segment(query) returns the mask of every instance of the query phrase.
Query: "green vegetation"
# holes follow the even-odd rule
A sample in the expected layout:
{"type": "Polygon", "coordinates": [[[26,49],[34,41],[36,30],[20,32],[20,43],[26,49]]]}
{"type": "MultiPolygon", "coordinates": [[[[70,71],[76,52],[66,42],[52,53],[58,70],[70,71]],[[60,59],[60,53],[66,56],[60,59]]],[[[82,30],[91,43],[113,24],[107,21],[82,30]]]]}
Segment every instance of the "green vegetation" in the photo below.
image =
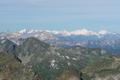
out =
{"type": "Polygon", "coordinates": [[[22,44],[18,46],[14,43],[9,41],[1,42],[0,47],[1,52],[0,55],[0,80],[4,80],[2,79],[9,80],[75,80],[73,79],[80,80],[97,80],[98,76],[102,80],[102,78],[108,77],[112,75],[113,79],[116,75],[120,75],[120,57],[111,55],[100,49],[96,49],[86,48],[78,46],[73,47],[69,48],[61,48],[55,47],[38,40],[39,39],[31,38],[27,38],[22,44]]]}
{"type": "Polygon", "coordinates": [[[0,80],[32,80],[33,74],[32,70],[31,72],[30,69],[26,68],[18,61],[14,58],[15,57],[6,53],[0,53],[0,80]]]}

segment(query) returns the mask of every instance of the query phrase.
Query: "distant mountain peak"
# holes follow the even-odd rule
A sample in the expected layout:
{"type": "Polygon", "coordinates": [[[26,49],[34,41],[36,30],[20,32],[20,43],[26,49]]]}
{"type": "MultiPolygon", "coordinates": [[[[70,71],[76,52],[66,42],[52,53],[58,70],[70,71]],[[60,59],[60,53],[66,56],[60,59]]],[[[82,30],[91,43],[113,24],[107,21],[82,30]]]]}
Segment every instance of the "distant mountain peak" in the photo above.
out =
{"type": "Polygon", "coordinates": [[[111,33],[106,30],[102,30],[97,33],[99,34],[104,35],[107,34],[111,33]]]}
{"type": "Polygon", "coordinates": [[[30,35],[30,33],[39,32],[39,30],[29,29],[23,29],[17,32],[21,34],[29,33],[30,35]]]}
{"type": "MultiPolygon", "coordinates": [[[[87,36],[94,35],[98,36],[103,35],[112,34],[112,33],[106,30],[101,30],[98,32],[93,31],[83,28],[84,29],[80,29],[73,31],[65,31],[67,30],[61,31],[51,31],[51,33],[56,34],[62,34],[64,36],[79,35],[87,36]]],[[[49,32],[50,32],[50,31],[49,30],[49,32]]]]}
{"type": "Polygon", "coordinates": [[[83,35],[87,36],[94,35],[102,35],[111,34],[109,33],[113,34],[112,33],[106,30],[101,30],[98,32],[93,31],[83,28],[84,29],[80,29],[73,31],[69,31],[65,30],[61,31],[57,31],[53,30],[55,31],[47,30],[41,30],[27,29],[29,30],[25,29],[21,30],[17,33],[24,34],[26,34],[24,33],[29,34],[41,32],[52,34],[56,35],[59,34],[66,36],[75,35],[83,35]]]}
{"type": "Polygon", "coordinates": [[[22,34],[27,32],[27,29],[23,29],[18,32],[22,34]]]}
{"type": "Polygon", "coordinates": [[[72,35],[95,35],[97,33],[92,31],[91,31],[84,28],[82,29],[81,29],[74,31],[71,32],[72,35]]]}

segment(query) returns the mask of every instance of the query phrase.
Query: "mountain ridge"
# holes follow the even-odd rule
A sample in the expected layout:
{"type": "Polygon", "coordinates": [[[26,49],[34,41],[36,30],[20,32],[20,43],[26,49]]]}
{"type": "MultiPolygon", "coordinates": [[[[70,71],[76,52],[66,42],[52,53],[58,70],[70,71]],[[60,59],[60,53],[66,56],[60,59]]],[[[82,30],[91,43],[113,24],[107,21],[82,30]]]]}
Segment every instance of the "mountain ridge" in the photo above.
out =
{"type": "MultiPolygon", "coordinates": [[[[120,60],[120,57],[112,55],[105,51],[101,49],[97,48],[88,48],[77,46],[66,48],[61,48],[54,46],[52,46],[36,38],[31,37],[26,39],[25,39],[22,44],[16,46],[15,50],[11,49],[13,50],[11,52],[7,52],[5,57],[1,58],[0,63],[4,64],[7,66],[9,61],[11,62],[11,65],[8,67],[5,67],[4,69],[0,67],[2,70],[1,74],[4,75],[4,71],[7,70],[9,70],[9,67],[12,68],[12,70],[9,72],[13,72],[12,74],[10,75],[14,77],[8,77],[12,80],[62,80],[94,80],[101,80],[105,78],[101,75],[105,74],[106,72],[106,76],[105,77],[109,77],[109,79],[115,78],[115,80],[117,79],[119,80],[119,71],[116,70],[119,69],[120,71],[120,64],[118,64],[120,60]],[[13,61],[12,63],[11,57],[7,57],[7,55],[12,55],[14,60],[17,61],[18,66],[16,68],[16,66],[13,61]],[[21,72],[19,76],[19,77],[12,75],[16,73],[14,73],[15,72],[19,72],[19,71],[21,72]],[[108,71],[113,71],[115,72],[111,73],[113,75],[112,78],[108,71]],[[16,71],[12,71],[13,70],[15,70],[16,71]],[[13,79],[10,78],[15,78],[13,79]],[[29,76],[30,74],[30,78],[29,76]]],[[[10,41],[8,41],[4,43],[1,43],[5,45],[10,41]]],[[[8,47],[7,47],[3,50],[6,51],[7,51],[8,47]]],[[[6,77],[2,76],[2,79],[6,79],[6,77]]],[[[1,56],[1,54],[6,54],[4,53],[0,53],[0,58],[1,56]]],[[[8,72],[10,71],[5,72],[6,73],[10,73],[8,72]]],[[[7,74],[4,76],[8,76],[8,74],[7,74]]],[[[107,80],[106,78],[104,79],[106,80],[107,80]]],[[[10,45],[12,44],[7,44],[10,45]]],[[[0,77],[1,79],[1,75],[0,77]]]]}
{"type": "Polygon", "coordinates": [[[0,39],[7,39],[13,41],[11,42],[15,42],[18,46],[19,45],[24,41],[24,39],[31,37],[34,37],[38,39],[51,45],[62,47],[69,46],[67,47],[76,46],[80,46],[92,48],[99,48],[104,49],[109,52],[115,54],[120,54],[119,51],[120,53],[120,34],[118,33],[114,33],[104,30],[98,32],[90,31],[92,30],[83,29],[75,31],[70,31],[72,32],[66,31],[58,31],[42,30],[26,29],[24,29],[17,32],[7,33],[1,33],[0,35],[0,39]]]}
{"type": "Polygon", "coordinates": [[[54,34],[62,34],[67,36],[74,35],[87,35],[85,36],[89,35],[87,36],[92,35],[102,35],[111,34],[115,34],[117,33],[110,32],[106,30],[101,30],[97,32],[93,31],[83,28],[84,29],[80,29],[72,31],[62,30],[64,31],[50,30],[43,30],[29,29],[24,29],[16,32],[23,34],[25,33],[29,33],[42,32],[43,31],[48,32],[54,34]]]}

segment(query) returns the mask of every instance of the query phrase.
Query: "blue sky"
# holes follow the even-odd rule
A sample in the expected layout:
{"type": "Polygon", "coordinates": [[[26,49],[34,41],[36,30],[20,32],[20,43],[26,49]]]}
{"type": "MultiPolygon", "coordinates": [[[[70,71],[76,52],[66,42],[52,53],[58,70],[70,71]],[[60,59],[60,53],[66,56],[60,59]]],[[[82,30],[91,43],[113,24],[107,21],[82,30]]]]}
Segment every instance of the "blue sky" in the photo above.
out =
{"type": "Polygon", "coordinates": [[[82,28],[86,28],[91,30],[96,31],[103,29],[104,29],[115,32],[120,32],[120,0],[1,0],[0,3],[0,32],[7,31],[14,31],[19,30],[24,28],[29,29],[29,28],[33,29],[37,29],[58,30],[74,30],[82,28]]]}

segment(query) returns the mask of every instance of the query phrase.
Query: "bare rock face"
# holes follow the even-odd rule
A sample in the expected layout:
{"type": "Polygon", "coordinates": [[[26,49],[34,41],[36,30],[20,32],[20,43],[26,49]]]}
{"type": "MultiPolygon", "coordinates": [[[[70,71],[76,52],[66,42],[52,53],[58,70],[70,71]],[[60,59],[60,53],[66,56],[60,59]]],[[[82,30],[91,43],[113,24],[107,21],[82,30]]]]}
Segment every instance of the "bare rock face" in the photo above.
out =
{"type": "Polygon", "coordinates": [[[116,74],[118,75],[109,75],[104,77],[96,76],[97,77],[93,80],[120,80],[120,74],[116,74]]]}
{"type": "Polygon", "coordinates": [[[33,76],[33,74],[32,70],[25,67],[24,68],[24,64],[23,66],[19,61],[15,59],[13,55],[10,55],[6,53],[1,53],[0,51],[0,80],[32,80],[33,76]]]}
{"type": "Polygon", "coordinates": [[[34,76],[33,80],[43,80],[41,76],[37,75],[34,75],[34,76]]]}
{"type": "Polygon", "coordinates": [[[81,80],[79,78],[75,76],[71,76],[68,80],[81,80]]]}
{"type": "Polygon", "coordinates": [[[58,80],[80,80],[80,76],[78,72],[70,70],[71,71],[66,71],[61,74],[57,79],[58,80]]]}

